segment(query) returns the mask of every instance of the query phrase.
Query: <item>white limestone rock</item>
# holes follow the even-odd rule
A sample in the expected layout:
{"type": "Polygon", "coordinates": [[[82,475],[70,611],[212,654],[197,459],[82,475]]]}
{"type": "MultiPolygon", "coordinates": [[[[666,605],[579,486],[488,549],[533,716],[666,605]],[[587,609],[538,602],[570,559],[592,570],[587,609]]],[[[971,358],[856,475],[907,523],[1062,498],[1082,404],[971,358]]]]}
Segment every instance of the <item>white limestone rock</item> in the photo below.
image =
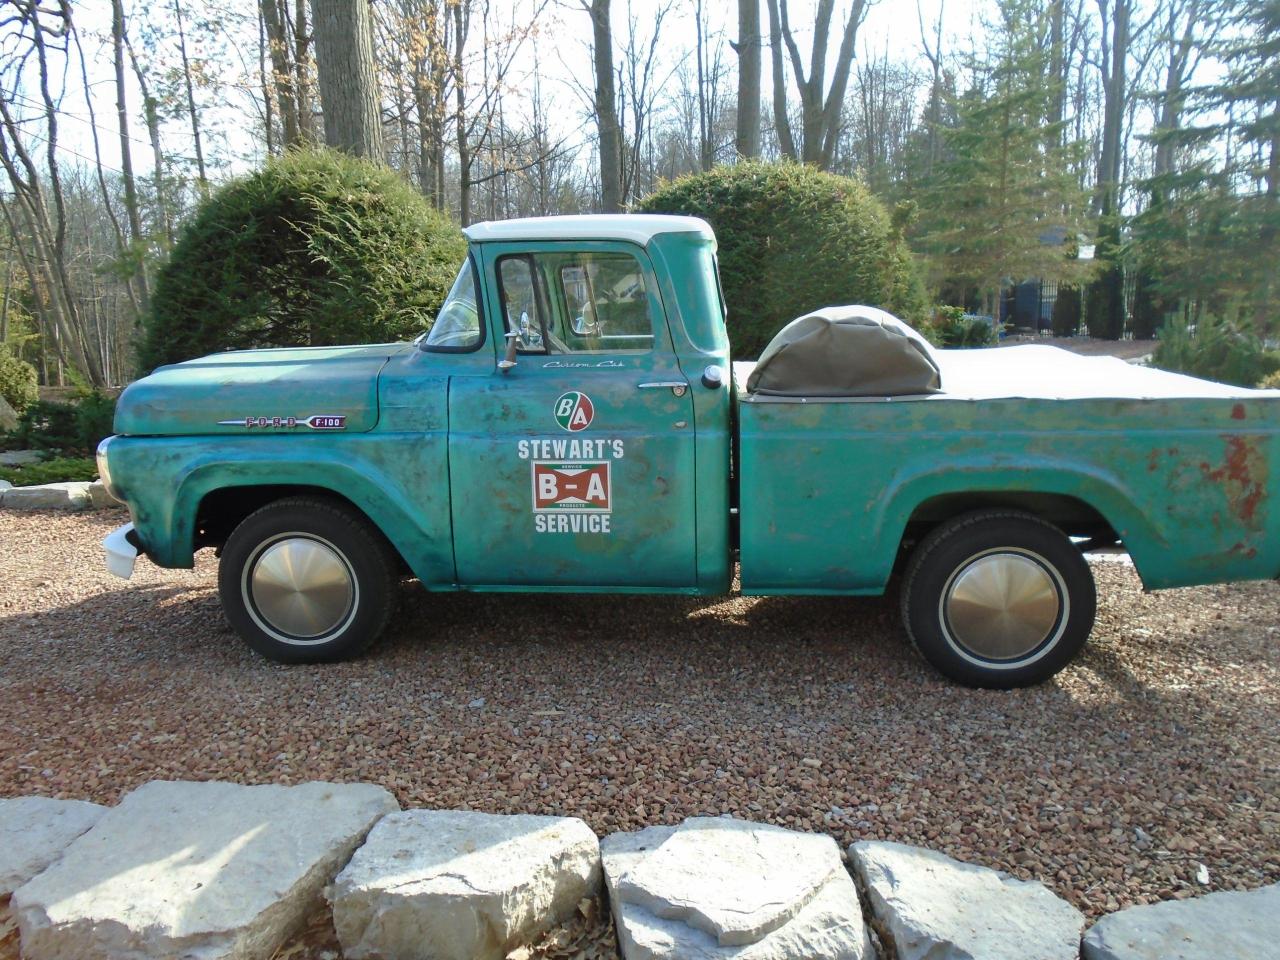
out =
{"type": "Polygon", "coordinates": [[[1084,960],[1256,960],[1276,956],[1280,948],[1280,883],[1246,892],[1232,891],[1214,893],[1198,898],[1131,907],[1103,917],[1084,936],[1082,954],[1084,960]]]}
{"type": "Polygon", "coordinates": [[[76,511],[88,509],[92,502],[88,482],[77,481],[28,486],[13,487],[0,493],[0,505],[7,509],[20,510],[31,510],[46,509],[76,511]]]}
{"type": "MultiPolygon", "coordinates": [[[[826,874],[816,891],[778,927],[747,944],[722,945],[717,937],[681,919],[662,918],[643,905],[631,902],[621,888],[624,878],[638,870],[641,878],[654,876],[649,870],[639,871],[685,828],[653,826],[634,833],[613,834],[600,842],[606,883],[624,960],[815,960],[873,960],[874,956],[863,920],[857,894],[849,874],[843,869],[835,842],[827,838],[827,845],[813,845],[806,834],[781,831],[801,840],[796,850],[819,859],[815,869],[826,874]]],[[[694,910],[705,916],[711,903],[723,903],[722,897],[709,897],[706,911],[697,896],[691,900],[694,910]]],[[[733,824],[742,822],[718,818],[723,823],[733,824]]]]}
{"type": "Polygon", "coordinates": [[[105,807],[90,802],[37,797],[0,798],[0,900],[7,898],[19,887],[43,871],[59,858],[69,844],[92,827],[106,811],[105,807]]]}
{"type": "Polygon", "coordinates": [[[377,820],[398,807],[390,793],[374,785],[313,782],[294,787],[155,781],[134,790],[68,847],[59,861],[13,893],[11,908],[17,917],[25,960],[49,960],[78,957],[266,960],[323,900],[321,894],[377,820]]]}
{"type": "Polygon", "coordinates": [[[328,891],[336,930],[346,958],[393,960],[501,960],[511,949],[530,942],[550,927],[569,918],[582,898],[596,895],[601,876],[599,841],[581,819],[530,815],[506,816],[464,811],[410,810],[383,818],[328,891]]]}
{"type": "Polygon", "coordinates": [[[95,480],[89,486],[88,490],[91,508],[95,510],[110,508],[123,505],[122,503],[109,493],[105,485],[101,480],[95,480]]]}
{"type": "Polygon", "coordinates": [[[619,895],[624,901],[642,906],[661,918],[681,920],[716,937],[721,946],[752,944],[790,920],[816,895],[833,872],[842,869],[837,847],[828,836],[799,833],[770,825],[725,818],[694,817],[687,820],[659,848],[619,879],[619,895]]]}
{"type": "Polygon", "coordinates": [[[1039,883],[1019,880],[999,871],[956,861],[938,852],[897,843],[863,841],[849,847],[849,858],[868,896],[872,912],[894,942],[896,960],[1076,960],[1082,931],[1085,921],[1082,914],[1039,883]]]}
{"type": "Polygon", "coordinates": [[[14,451],[0,451],[0,466],[23,466],[39,462],[44,459],[44,455],[38,450],[16,450],[14,451]]]}

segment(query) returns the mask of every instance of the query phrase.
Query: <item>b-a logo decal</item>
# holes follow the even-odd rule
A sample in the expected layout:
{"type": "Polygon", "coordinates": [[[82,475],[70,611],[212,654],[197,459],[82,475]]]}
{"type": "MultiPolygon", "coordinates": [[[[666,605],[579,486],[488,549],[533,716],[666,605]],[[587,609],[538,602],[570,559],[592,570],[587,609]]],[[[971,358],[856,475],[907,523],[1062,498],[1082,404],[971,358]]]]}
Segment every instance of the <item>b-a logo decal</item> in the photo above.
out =
{"type": "Polygon", "coordinates": [[[533,493],[533,508],[535,513],[565,511],[611,511],[610,481],[611,477],[610,461],[573,463],[534,461],[532,465],[533,493]]]}
{"type": "Polygon", "coordinates": [[[576,432],[586,429],[591,423],[594,417],[594,407],[588,396],[584,393],[572,391],[562,394],[556,401],[554,407],[554,416],[560,427],[569,432],[576,432]]]}

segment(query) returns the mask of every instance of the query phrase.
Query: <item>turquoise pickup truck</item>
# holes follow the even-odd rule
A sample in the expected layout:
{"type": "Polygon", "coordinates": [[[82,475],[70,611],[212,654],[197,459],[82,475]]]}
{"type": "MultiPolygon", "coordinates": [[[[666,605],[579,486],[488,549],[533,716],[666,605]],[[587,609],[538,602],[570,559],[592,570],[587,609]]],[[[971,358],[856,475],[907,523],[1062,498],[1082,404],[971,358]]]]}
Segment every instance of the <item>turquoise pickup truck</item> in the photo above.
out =
{"type": "Polygon", "coordinates": [[[426,590],[719,594],[731,591],[736,568],[743,594],[875,595],[899,588],[906,634],[935,668],[963,684],[1001,688],[1043,682],[1077,655],[1094,625],[1095,591],[1085,553],[1123,545],[1148,589],[1280,576],[1280,509],[1272,509],[1267,479],[1280,468],[1280,393],[1241,389],[1035,345],[993,350],[935,352],[904,325],[871,308],[833,308],[796,321],[752,364],[731,364],[713,232],[692,218],[622,215],[518,220],[469,226],[467,258],[433,326],[413,343],[231,352],[164,367],[127,387],[98,458],[103,482],[129,507],[132,521],[105,540],[110,570],[127,577],[140,553],[161,567],[190,568],[196,550],[212,546],[220,556],[219,589],[227,619],[253,648],[276,661],[301,662],[348,658],[376,639],[391,617],[400,579],[415,576],[426,590]]]}

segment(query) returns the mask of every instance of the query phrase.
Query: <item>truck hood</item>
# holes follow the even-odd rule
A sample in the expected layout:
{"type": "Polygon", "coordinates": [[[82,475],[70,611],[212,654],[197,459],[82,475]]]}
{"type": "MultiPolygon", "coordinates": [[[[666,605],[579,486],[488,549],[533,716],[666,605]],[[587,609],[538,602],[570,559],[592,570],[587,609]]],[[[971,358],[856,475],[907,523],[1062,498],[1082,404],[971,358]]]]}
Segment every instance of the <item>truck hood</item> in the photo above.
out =
{"type": "Polygon", "coordinates": [[[381,345],[255,350],[217,354],[161,368],[128,386],[117,403],[114,432],[125,435],[178,435],[355,432],[371,431],[378,419],[378,373],[390,358],[415,348],[410,344],[385,344],[381,345]]]}

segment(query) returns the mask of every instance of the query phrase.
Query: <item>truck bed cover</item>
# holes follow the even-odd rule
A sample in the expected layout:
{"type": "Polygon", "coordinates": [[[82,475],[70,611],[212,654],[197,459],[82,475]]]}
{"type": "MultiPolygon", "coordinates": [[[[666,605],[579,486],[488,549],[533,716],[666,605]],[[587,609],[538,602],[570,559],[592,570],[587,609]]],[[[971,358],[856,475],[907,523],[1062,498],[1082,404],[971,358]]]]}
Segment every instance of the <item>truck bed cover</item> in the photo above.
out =
{"type": "Polygon", "coordinates": [[[734,364],[739,401],[751,403],[861,403],[970,401],[1012,399],[1076,400],[1095,399],[1241,399],[1280,395],[1280,390],[1263,391],[1223,384],[1130,363],[1116,358],[1082,356],[1054,346],[1027,345],[997,349],[935,350],[941,370],[941,393],[891,397],[799,397],[750,394],[744,389],[755,363],[739,362],[734,364]]]}

